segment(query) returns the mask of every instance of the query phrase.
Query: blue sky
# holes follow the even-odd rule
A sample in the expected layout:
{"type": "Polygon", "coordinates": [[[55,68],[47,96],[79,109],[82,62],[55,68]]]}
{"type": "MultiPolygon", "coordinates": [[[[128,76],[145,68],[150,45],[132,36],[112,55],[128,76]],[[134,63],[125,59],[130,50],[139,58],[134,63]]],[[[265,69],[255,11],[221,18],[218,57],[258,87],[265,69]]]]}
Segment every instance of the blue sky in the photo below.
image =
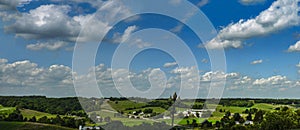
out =
{"type": "MultiPolygon", "coordinates": [[[[179,91],[180,85],[179,79],[187,78],[191,83],[187,85],[197,86],[198,81],[193,81],[194,77],[199,77],[201,82],[198,97],[206,97],[211,77],[223,77],[227,79],[224,91],[223,97],[261,97],[284,98],[299,98],[297,94],[300,90],[299,72],[300,52],[300,20],[297,1],[281,0],[234,0],[228,1],[206,0],[192,0],[184,2],[191,2],[204,13],[218,32],[214,38],[209,41],[202,41],[186,26],[180,27],[181,23],[173,18],[155,14],[142,14],[123,21],[115,25],[109,23],[120,17],[132,15],[130,5],[135,3],[127,3],[107,1],[87,1],[73,0],[69,1],[45,0],[18,0],[14,3],[7,0],[0,0],[0,36],[1,40],[0,55],[0,95],[32,95],[63,96],[75,96],[71,72],[74,47],[77,39],[82,44],[93,42],[101,35],[106,36],[98,49],[95,66],[99,69],[96,73],[96,78],[101,91],[107,91],[105,96],[120,96],[116,89],[123,86],[113,86],[112,77],[114,71],[126,72],[123,68],[117,68],[111,69],[111,62],[115,49],[119,47],[121,42],[127,39],[128,44],[134,48],[141,49],[153,46],[152,44],[159,44],[161,40],[171,45],[170,43],[177,44],[177,41],[167,38],[157,36],[149,33],[149,37],[154,36],[158,37],[156,41],[150,38],[141,39],[142,34],[129,38],[136,32],[151,28],[157,28],[171,32],[182,39],[195,57],[196,66],[191,58],[183,56],[183,66],[178,65],[172,55],[157,49],[147,49],[135,56],[127,70],[131,72],[131,82],[143,90],[149,88],[149,82],[147,78],[152,71],[155,75],[157,69],[165,73],[167,78],[166,85],[161,85],[164,90],[162,97],[166,97],[174,91],[179,91]],[[227,72],[215,72],[211,70],[211,64],[207,50],[225,50],[227,72]],[[80,32],[85,21],[88,32],[80,32]],[[206,44],[206,48],[200,47],[206,44]]],[[[176,8],[177,4],[182,4],[184,0],[173,0],[169,2],[176,8]]],[[[147,6],[134,6],[135,9],[141,9],[147,6]]],[[[185,12],[178,8],[178,13],[185,12]]],[[[118,74],[116,77],[123,77],[118,74]]],[[[192,18],[187,15],[187,19],[192,18]]]]}

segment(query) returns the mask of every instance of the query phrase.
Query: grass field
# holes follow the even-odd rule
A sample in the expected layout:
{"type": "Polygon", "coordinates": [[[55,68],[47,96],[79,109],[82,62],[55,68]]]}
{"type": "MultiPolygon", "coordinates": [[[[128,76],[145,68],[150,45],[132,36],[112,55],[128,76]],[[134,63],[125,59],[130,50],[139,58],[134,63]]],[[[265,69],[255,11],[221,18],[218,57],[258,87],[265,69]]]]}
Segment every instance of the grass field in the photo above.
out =
{"type": "Polygon", "coordinates": [[[127,113],[139,110],[143,110],[142,111],[146,109],[151,109],[154,111],[152,112],[160,113],[164,113],[166,110],[160,107],[148,107],[146,108],[136,109],[124,111],[127,113]]]}
{"type": "Polygon", "coordinates": [[[128,108],[139,108],[146,105],[146,103],[140,102],[136,102],[128,100],[126,101],[110,101],[108,102],[111,107],[116,110],[123,111],[127,110],[125,109],[128,108]]]}
{"type": "Polygon", "coordinates": [[[0,115],[7,115],[11,113],[15,110],[17,109],[14,107],[3,107],[1,104],[0,106],[0,115]]]}
{"type": "Polygon", "coordinates": [[[20,110],[22,115],[27,118],[29,119],[33,117],[34,116],[38,119],[44,116],[47,116],[49,118],[54,118],[57,116],[52,114],[36,111],[27,109],[23,109],[21,110],[20,110]]]}
{"type": "MultiPolygon", "coordinates": [[[[255,108],[266,111],[271,111],[276,109],[274,108],[285,106],[283,105],[275,105],[263,103],[257,103],[253,106],[248,108],[246,107],[226,106],[218,105],[216,106],[216,110],[213,114],[208,120],[213,123],[217,122],[215,121],[220,121],[221,119],[225,114],[225,112],[219,112],[220,109],[227,111],[229,111],[233,114],[234,113],[240,113],[244,118],[248,115],[243,113],[246,109],[255,108]]],[[[143,103],[130,101],[122,101],[114,102],[110,101],[105,105],[109,111],[101,111],[96,113],[104,117],[108,116],[113,117],[114,112],[113,114],[111,111],[112,109],[122,111],[126,113],[138,110],[143,110],[147,108],[138,108],[147,104],[143,103]],[[134,107],[138,109],[129,110],[126,110],[126,108],[132,108],[134,107]],[[111,106],[113,108],[111,108],[107,106],[111,106]]],[[[144,122],[148,123],[152,123],[155,121],[138,119],[118,118],[112,118],[112,120],[119,120],[123,122],[126,126],[129,126],[138,125],[144,122]]],[[[188,120],[191,124],[193,120],[194,119],[179,119],[175,119],[175,123],[181,125],[186,125],[187,121],[188,120]]],[[[163,113],[167,113],[169,112],[163,109],[164,108],[156,107],[148,107],[154,110],[154,112],[163,113]]],[[[158,122],[164,121],[169,124],[171,124],[171,119],[159,119],[158,122]]],[[[195,118],[197,122],[198,123],[202,122],[206,119],[199,119],[195,118]]],[[[190,102],[182,102],[185,104],[190,106],[194,103],[190,102]]],[[[177,111],[182,111],[186,110],[186,108],[177,108],[177,111]]],[[[203,105],[203,103],[198,102],[195,103],[203,105]]],[[[293,107],[289,106],[290,107],[292,108],[293,107]]]]}
{"type": "Polygon", "coordinates": [[[75,129],[69,128],[58,126],[46,124],[35,123],[25,122],[0,122],[0,129],[3,130],[77,130],[75,129]]]}

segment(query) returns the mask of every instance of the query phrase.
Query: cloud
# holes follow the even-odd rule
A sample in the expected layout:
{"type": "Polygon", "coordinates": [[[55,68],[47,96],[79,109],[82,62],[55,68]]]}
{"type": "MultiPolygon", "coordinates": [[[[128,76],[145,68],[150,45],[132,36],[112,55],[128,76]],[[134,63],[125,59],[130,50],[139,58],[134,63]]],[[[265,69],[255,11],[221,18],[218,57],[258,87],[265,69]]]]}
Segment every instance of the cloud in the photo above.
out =
{"type": "Polygon", "coordinates": [[[240,76],[239,75],[238,73],[227,73],[219,71],[209,71],[202,75],[201,81],[204,82],[214,82],[218,81],[216,82],[222,81],[234,79],[240,76]]]}
{"type": "Polygon", "coordinates": [[[5,59],[0,59],[0,95],[35,95],[58,96],[75,96],[75,94],[71,72],[71,68],[63,65],[53,65],[49,67],[41,67],[37,64],[31,62],[27,60],[10,63],[5,59]]]}
{"type": "Polygon", "coordinates": [[[193,66],[189,67],[177,67],[174,69],[170,71],[170,73],[176,75],[174,76],[169,78],[168,84],[167,82],[168,87],[180,88],[182,83],[180,82],[183,81],[184,83],[184,88],[187,89],[195,89],[200,88],[199,83],[200,85],[200,79],[199,70],[197,70],[197,67],[193,66]]]}
{"type": "Polygon", "coordinates": [[[9,60],[5,59],[0,59],[0,64],[3,64],[7,62],[9,60]]]}
{"type": "Polygon", "coordinates": [[[291,83],[292,82],[288,80],[286,76],[276,75],[278,76],[274,76],[267,78],[256,79],[253,83],[253,85],[258,85],[269,86],[274,85],[272,86],[276,85],[281,86],[290,85],[291,83]]]}
{"type": "Polygon", "coordinates": [[[53,43],[47,42],[43,43],[29,44],[26,46],[27,49],[36,51],[43,50],[48,50],[55,51],[63,48],[67,46],[68,44],[67,42],[59,41],[53,43]]]}
{"type": "Polygon", "coordinates": [[[300,61],[296,66],[298,68],[298,72],[300,75],[300,61]]]}
{"type": "Polygon", "coordinates": [[[254,60],[256,61],[252,61],[250,64],[254,65],[263,63],[263,60],[254,60]]]}
{"type": "Polygon", "coordinates": [[[0,3],[0,9],[3,10],[16,10],[16,7],[19,6],[30,3],[32,0],[1,0],[0,3]]]}
{"type": "Polygon", "coordinates": [[[242,48],[245,40],[253,38],[271,34],[290,27],[299,25],[300,19],[298,15],[298,2],[291,0],[277,0],[267,9],[263,11],[257,16],[255,18],[246,20],[242,19],[238,22],[229,24],[229,25],[221,30],[217,36],[211,40],[212,41],[207,42],[205,46],[209,49],[235,48],[242,48]]]}
{"type": "Polygon", "coordinates": [[[300,52],[300,41],[296,42],[296,44],[290,46],[288,50],[288,52],[300,52]]]}
{"type": "Polygon", "coordinates": [[[202,7],[208,4],[209,2],[209,0],[202,0],[198,2],[197,5],[198,7],[202,7]]]}
{"type": "Polygon", "coordinates": [[[73,20],[67,14],[70,10],[70,6],[64,5],[43,5],[33,10],[30,10],[29,13],[23,13],[22,16],[18,17],[15,22],[14,24],[5,27],[6,32],[15,33],[16,35],[17,36],[22,37],[26,39],[37,39],[58,38],[67,38],[69,39],[77,37],[78,33],[80,29],[79,23],[73,20]]]}
{"type": "MultiPolygon", "coordinates": [[[[56,64],[48,67],[41,67],[37,64],[27,60],[9,63],[7,59],[0,59],[0,94],[15,94],[20,95],[25,94],[30,95],[34,94],[41,95],[45,94],[49,96],[53,95],[58,96],[75,96],[73,82],[73,78],[79,81],[84,86],[80,86],[75,90],[86,92],[86,96],[98,96],[96,95],[88,95],[94,93],[94,89],[91,89],[92,76],[95,74],[98,85],[97,87],[103,92],[104,96],[120,96],[117,89],[121,90],[128,88],[128,79],[135,88],[141,91],[146,91],[153,85],[167,91],[161,95],[165,97],[169,96],[168,91],[173,92],[181,87],[187,90],[193,91],[200,88],[201,93],[206,93],[211,85],[217,85],[221,81],[226,81],[225,93],[235,94],[232,91],[243,93],[250,93],[253,91],[258,91],[263,93],[259,96],[265,96],[263,92],[269,92],[286,91],[292,88],[299,87],[300,85],[299,81],[295,80],[289,80],[286,76],[278,75],[261,78],[256,78],[244,75],[234,72],[228,73],[217,71],[200,72],[196,67],[177,67],[166,73],[167,79],[165,79],[163,72],[160,68],[150,68],[138,72],[134,72],[121,68],[112,69],[107,67],[103,64],[98,65],[90,69],[89,73],[83,75],[79,75],[72,71],[70,67],[56,64]],[[73,72],[75,77],[71,77],[73,72]],[[116,86],[115,82],[118,82],[118,86],[116,86]]],[[[133,92],[131,96],[136,96],[133,92]]]]}
{"type": "MultiPolygon", "coordinates": [[[[0,16],[4,21],[11,21],[4,24],[4,28],[7,33],[15,34],[17,37],[21,37],[25,39],[32,40],[36,40],[43,41],[43,45],[45,49],[50,47],[52,45],[58,45],[52,42],[60,42],[60,41],[72,43],[79,42],[91,42],[98,41],[100,36],[104,36],[108,30],[110,30],[112,26],[111,24],[117,19],[124,18],[131,15],[130,10],[120,1],[96,1],[88,0],[84,1],[89,3],[95,8],[99,10],[95,13],[89,14],[78,14],[74,16],[69,14],[71,12],[75,10],[69,5],[65,4],[53,4],[41,5],[26,12],[21,12],[6,10],[0,10],[0,16]],[[82,28],[86,28],[83,31],[82,28]],[[81,34],[79,38],[79,34],[81,34]]],[[[26,1],[28,4],[29,0],[23,0],[12,1],[5,0],[0,2],[0,6],[10,8],[16,8],[21,1],[21,4],[26,4],[25,1],[26,1]]],[[[73,4],[78,4],[82,2],[81,0],[72,0],[73,4]]],[[[143,45],[139,45],[142,44],[141,40],[136,40],[139,46],[145,46],[145,42],[143,45]]],[[[133,18],[128,21],[139,19],[139,15],[133,18]]],[[[127,36],[125,33],[123,39],[127,36]]]]}
{"type": "Polygon", "coordinates": [[[240,3],[244,5],[252,5],[262,3],[263,3],[267,0],[239,0],[240,3]]]}
{"type": "Polygon", "coordinates": [[[204,58],[200,61],[203,63],[207,63],[210,62],[206,59],[204,58]]]}
{"type": "Polygon", "coordinates": [[[300,61],[299,64],[296,65],[296,67],[300,68],[300,61]]]}
{"type": "Polygon", "coordinates": [[[172,62],[168,63],[165,63],[163,66],[163,67],[168,68],[173,67],[178,65],[177,62],[172,62]]]}
{"type": "MultiPolygon", "coordinates": [[[[181,20],[184,22],[186,22],[196,14],[198,10],[193,10],[189,12],[188,12],[184,18],[181,20]]],[[[178,24],[178,25],[171,29],[169,30],[172,32],[177,33],[181,32],[183,28],[185,25],[181,23],[178,24]]],[[[200,8],[208,4],[209,2],[209,0],[201,0],[197,3],[197,7],[200,8]]],[[[171,4],[176,5],[180,4],[181,2],[181,0],[172,0],[171,4]]]]}
{"type": "Polygon", "coordinates": [[[177,5],[181,3],[183,1],[181,0],[170,0],[169,2],[170,4],[177,5]]]}
{"type": "Polygon", "coordinates": [[[59,86],[64,87],[71,86],[72,84],[72,79],[71,70],[69,67],[61,65],[53,65],[48,68],[44,68],[40,67],[35,63],[33,63],[27,60],[23,61],[19,61],[12,63],[7,63],[7,60],[3,59],[0,61],[4,61],[0,67],[0,86],[5,87],[3,86],[10,87],[31,87],[35,88],[46,87],[59,86]]]}
{"type": "Polygon", "coordinates": [[[141,38],[135,37],[131,37],[131,35],[139,28],[136,26],[129,26],[128,28],[127,26],[127,30],[126,28],[123,34],[117,33],[115,33],[112,39],[112,42],[115,43],[125,43],[125,42],[130,45],[135,46],[139,48],[142,48],[151,46],[151,43],[143,41],[141,38]]]}

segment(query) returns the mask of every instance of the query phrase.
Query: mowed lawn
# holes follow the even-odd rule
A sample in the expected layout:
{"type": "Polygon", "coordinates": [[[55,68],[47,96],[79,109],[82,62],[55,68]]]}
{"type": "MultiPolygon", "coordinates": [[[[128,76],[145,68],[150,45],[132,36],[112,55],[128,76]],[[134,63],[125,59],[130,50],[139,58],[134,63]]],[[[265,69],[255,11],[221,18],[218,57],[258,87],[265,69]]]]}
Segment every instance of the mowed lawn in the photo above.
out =
{"type": "Polygon", "coordinates": [[[0,122],[0,129],[3,130],[77,130],[75,129],[64,127],[54,125],[46,124],[37,123],[25,122],[0,122]]]}

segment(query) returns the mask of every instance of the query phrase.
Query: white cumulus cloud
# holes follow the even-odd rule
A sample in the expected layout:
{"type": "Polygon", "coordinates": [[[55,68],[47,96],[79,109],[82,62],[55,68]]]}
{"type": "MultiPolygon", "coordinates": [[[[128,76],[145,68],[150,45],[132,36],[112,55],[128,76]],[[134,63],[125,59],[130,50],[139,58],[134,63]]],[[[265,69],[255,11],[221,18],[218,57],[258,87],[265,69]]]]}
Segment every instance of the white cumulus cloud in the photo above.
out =
{"type": "Polygon", "coordinates": [[[167,68],[173,67],[177,65],[177,62],[168,62],[170,63],[166,63],[163,65],[166,69],[167,68]]]}
{"type": "Polygon", "coordinates": [[[267,0],[239,0],[240,3],[244,5],[252,5],[265,2],[267,0]]]}
{"type": "Polygon", "coordinates": [[[300,41],[296,42],[296,44],[292,45],[288,48],[288,52],[300,52],[300,41]]]}
{"type": "Polygon", "coordinates": [[[43,43],[29,44],[26,46],[27,49],[36,51],[43,50],[49,50],[53,51],[58,50],[62,48],[67,46],[68,44],[67,42],[61,41],[57,41],[53,43],[47,42],[43,43]]]}
{"type": "Polygon", "coordinates": [[[255,60],[250,63],[250,64],[254,65],[258,64],[262,64],[263,62],[263,60],[259,59],[261,60],[255,60]]]}
{"type": "Polygon", "coordinates": [[[268,35],[292,26],[296,26],[299,25],[300,19],[298,15],[298,0],[277,0],[267,9],[263,11],[257,16],[255,18],[246,20],[242,19],[239,22],[230,24],[226,27],[222,29],[216,37],[210,41],[206,43],[206,47],[209,49],[236,48],[242,48],[245,40],[255,37],[263,36],[264,35],[268,35]]]}

